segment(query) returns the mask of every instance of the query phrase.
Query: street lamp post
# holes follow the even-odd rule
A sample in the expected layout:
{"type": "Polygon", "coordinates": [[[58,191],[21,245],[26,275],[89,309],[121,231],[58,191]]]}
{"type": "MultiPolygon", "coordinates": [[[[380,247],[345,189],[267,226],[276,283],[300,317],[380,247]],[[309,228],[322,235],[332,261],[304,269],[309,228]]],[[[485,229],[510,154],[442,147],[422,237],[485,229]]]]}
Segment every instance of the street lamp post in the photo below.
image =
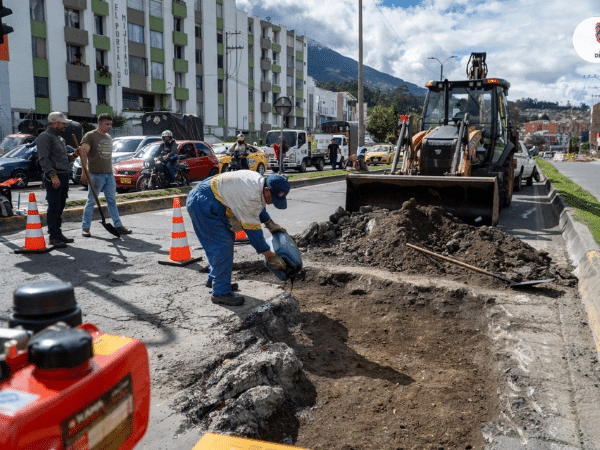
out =
{"type": "Polygon", "coordinates": [[[443,81],[443,67],[444,65],[449,59],[456,58],[456,56],[451,56],[447,58],[443,63],[438,59],[434,57],[430,57],[427,59],[434,59],[439,62],[441,66],[440,73],[440,81],[443,81]]]}

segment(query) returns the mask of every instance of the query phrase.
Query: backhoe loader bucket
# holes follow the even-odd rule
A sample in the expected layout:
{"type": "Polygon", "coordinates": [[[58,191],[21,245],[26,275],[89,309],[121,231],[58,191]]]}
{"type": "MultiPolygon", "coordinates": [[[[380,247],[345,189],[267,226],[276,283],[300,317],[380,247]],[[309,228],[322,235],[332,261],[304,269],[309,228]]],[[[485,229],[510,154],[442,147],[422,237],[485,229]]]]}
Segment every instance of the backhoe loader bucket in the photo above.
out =
{"type": "Polygon", "coordinates": [[[347,186],[346,197],[346,210],[350,212],[358,211],[361,206],[375,206],[390,209],[400,209],[405,201],[414,197],[418,205],[427,206],[439,206],[460,219],[464,222],[479,225],[490,225],[495,226],[498,222],[500,206],[497,179],[493,177],[426,176],[396,175],[377,175],[347,174],[346,179],[347,186]]]}

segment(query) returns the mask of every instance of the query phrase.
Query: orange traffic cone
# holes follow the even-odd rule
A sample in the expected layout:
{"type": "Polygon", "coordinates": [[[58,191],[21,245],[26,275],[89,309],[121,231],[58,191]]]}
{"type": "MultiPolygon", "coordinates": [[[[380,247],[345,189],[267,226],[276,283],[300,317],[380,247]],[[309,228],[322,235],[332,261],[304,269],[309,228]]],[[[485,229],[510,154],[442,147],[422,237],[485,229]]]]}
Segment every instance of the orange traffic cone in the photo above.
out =
{"type": "Polygon", "coordinates": [[[17,249],[13,251],[16,253],[43,253],[48,252],[54,248],[47,248],[42,229],[42,226],[37,206],[35,193],[29,193],[29,200],[26,228],[25,245],[23,249],[17,249]]]}
{"type": "Polygon", "coordinates": [[[170,252],[168,260],[158,260],[159,264],[167,265],[184,266],[203,259],[200,257],[192,258],[189,246],[187,240],[187,236],[184,225],[179,198],[173,198],[173,214],[170,252]]]}

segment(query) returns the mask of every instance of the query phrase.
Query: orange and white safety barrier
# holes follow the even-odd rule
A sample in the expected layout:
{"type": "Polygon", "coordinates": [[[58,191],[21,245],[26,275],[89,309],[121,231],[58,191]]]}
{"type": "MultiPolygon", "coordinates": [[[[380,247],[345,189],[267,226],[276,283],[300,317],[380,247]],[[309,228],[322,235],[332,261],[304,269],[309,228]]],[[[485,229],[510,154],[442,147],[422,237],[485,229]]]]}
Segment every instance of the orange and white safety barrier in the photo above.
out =
{"type": "Polygon", "coordinates": [[[15,250],[15,253],[42,253],[50,251],[52,248],[47,248],[43,232],[35,195],[35,193],[30,193],[29,196],[28,212],[27,216],[26,229],[25,244],[24,248],[15,250]]]}
{"type": "Polygon", "coordinates": [[[184,225],[180,202],[180,198],[173,198],[173,217],[172,222],[171,245],[170,249],[169,260],[160,260],[158,264],[175,265],[182,266],[201,260],[201,257],[196,258],[192,258],[189,246],[187,240],[187,236],[184,225]]]}

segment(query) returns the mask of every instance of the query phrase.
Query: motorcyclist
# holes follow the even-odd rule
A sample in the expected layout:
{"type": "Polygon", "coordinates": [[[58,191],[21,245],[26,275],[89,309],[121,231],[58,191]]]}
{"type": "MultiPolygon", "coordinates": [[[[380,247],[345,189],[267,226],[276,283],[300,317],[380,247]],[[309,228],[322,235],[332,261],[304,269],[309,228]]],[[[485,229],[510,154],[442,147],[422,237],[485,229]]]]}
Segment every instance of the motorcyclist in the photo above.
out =
{"type": "Polygon", "coordinates": [[[249,147],[245,141],[245,137],[242,133],[237,136],[237,142],[232,146],[230,148],[228,152],[232,157],[232,162],[229,167],[235,166],[233,160],[234,158],[238,160],[241,170],[250,170],[248,161],[249,147]]]}
{"type": "Polygon", "coordinates": [[[169,179],[169,182],[172,183],[176,181],[174,169],[176,165],[178,160],[178,156],[177,151],[178,146],[176,142],[173,138],[173,134],[170,130],[166,130],[161,134],[162,142],[159,148],[160,153],[160,157],[163,161],[166,170],[165,172],[169,179]]]}

